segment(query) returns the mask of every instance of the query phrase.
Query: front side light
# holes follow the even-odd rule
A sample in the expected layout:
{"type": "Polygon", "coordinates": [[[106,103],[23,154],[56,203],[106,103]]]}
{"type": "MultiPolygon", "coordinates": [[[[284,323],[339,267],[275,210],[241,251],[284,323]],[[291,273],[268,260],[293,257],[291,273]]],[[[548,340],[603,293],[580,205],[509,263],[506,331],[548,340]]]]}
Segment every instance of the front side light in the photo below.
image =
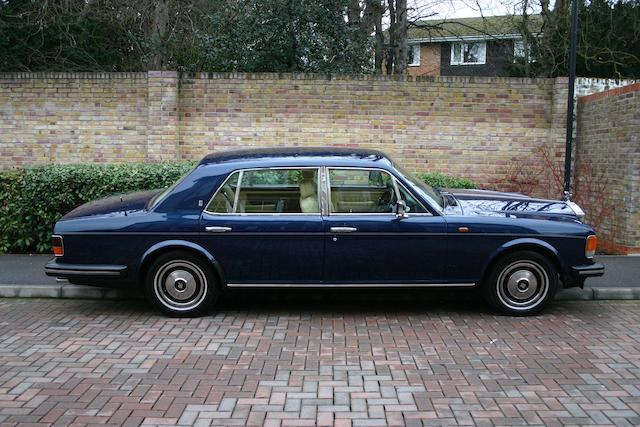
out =
{"type": "Polygon", "coordinates": [[[591,235],[587,237],[585,248],[585,257],[589,259],[593,258],[595,254],[597,246],[597,239],[596,235],[591,235]]]}
{"type": "Polygon", "coordinates": [[[62,257],[64,254],[64,248],[62,236],[56,235],[52,235],[51,242],[53,254],[57,257],[62,257]]]}

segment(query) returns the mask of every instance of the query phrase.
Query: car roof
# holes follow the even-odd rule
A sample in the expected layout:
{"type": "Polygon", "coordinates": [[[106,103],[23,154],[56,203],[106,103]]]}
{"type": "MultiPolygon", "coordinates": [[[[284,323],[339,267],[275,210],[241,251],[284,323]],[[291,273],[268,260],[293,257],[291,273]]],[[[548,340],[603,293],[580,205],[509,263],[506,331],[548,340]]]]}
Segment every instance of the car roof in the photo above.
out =
{"type": "Polygon", "coordinates": [[[201,160],[200,165],[227,164],[232,164],[237,167],[255,167],[295,165],[300,166],[310,165],[329,166],[346,166],[379,167],[392,165],[390,159],[381,151],[370,149],[331,147],[277,147],[273,148],[261,148],[242,150],[226,151],[207,155],[201,160]]]}

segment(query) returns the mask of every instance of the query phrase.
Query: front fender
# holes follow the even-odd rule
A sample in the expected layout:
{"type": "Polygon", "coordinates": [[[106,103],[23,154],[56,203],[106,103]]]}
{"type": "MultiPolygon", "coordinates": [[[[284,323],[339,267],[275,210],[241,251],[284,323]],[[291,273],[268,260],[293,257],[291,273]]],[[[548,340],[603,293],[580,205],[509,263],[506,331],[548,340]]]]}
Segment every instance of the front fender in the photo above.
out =
{"type": "Polygon", "coordinates": [[[146,270],[146,267],[150,261],[156,254],[173,249],[181,249],[195,252],[207,259],[211,264],[218,277],[217,277],[221,284],[225,283],[223,272],[220,265],[213,255],[204,248],[196,243],[184,240],[167,240],[165,241],[159,242],[150,247],[142,256],[139,265],[140,266],[139,273],[141,281],[146,270]]]}
{"type": "Polygon", "coordinates": [[[558,273],[564,275],[565,268],[556,248],[547,242],[541,239],[528,237],[529,238],[517,238],[504,243],[493,251],[488,260],[485,266],[482,277],[485,278],[490,268],[500,256],[508,252],[519,249],[524,250],[531,249],[541,251],[550,257],[554,263],[558,266],[558,273]]]}

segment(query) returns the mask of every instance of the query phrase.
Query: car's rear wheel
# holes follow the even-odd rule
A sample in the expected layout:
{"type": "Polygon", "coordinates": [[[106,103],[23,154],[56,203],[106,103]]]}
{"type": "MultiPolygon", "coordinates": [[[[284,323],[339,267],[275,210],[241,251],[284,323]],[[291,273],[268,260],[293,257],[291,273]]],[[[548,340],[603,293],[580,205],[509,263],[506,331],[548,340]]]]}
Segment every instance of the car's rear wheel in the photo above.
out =
{"type": "Polygon", "coordinates": [[[174,317],[191,317],[201,315],[214,304],[218,297],[219,292],[212,267],[196,255],[182,251],[172,251],[161,255],[153,261],[148,270],[145,278],[144,289],[146,297],[154,306],[167,315],[174,317]]]}
{"type": "Polygon", "coordinates": [[[483,285],[484,297],[491,306],[505,314],[514,315],[531,315],[540,312],[553,298],[558,286],[558,274],[554,265],[548,258],[541,254],[533,251],[518,251],[507,255],[497,261],[483,285]]]}

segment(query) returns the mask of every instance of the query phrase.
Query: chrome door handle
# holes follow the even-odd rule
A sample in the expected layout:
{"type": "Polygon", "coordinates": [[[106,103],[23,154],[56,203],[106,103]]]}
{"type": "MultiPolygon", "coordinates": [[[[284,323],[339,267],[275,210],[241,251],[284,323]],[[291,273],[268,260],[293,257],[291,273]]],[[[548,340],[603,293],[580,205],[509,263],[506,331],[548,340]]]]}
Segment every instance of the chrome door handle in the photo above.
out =
{"type": "Polygon", "coordinates": [[[353,227],[331,227],[330,230],[333,233],[347,233],[356,232],[357,230],[357,228],[353,227]]]}
{"type": "Polygon", "coordinates": [[[205,227],[205,230],[210,233],[222,233],[231,231],[232,229],[231,227],[211,226],[207,226],[209,227],[205,227]]]}

